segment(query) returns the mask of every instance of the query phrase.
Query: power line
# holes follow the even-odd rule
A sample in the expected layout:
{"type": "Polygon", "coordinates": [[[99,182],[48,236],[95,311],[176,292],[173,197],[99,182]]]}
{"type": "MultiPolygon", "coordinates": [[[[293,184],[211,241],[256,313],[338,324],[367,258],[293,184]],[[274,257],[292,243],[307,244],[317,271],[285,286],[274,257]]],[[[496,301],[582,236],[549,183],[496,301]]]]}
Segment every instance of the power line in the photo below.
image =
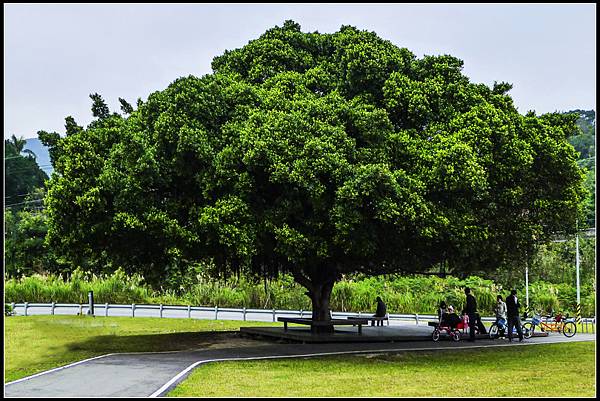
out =
{"type": "MultiPolygon", "coordinates": [[[[40,165],[36,163],[37,166],[41,168],[42,167],[51,167],[52,165],[51,163],[47,163],[43,164],[40,165]]],[[[23,168],[28,167],[30,166],[20,166],[17,168],[23,168]]],[[[7,167],[9,167],[8,165],[7,167]]]]}
{"type": "MultiPolygon", "coordinates": [[[[48,168],[52,167],[52,164],[45,164],[39,165],[35,164],[40,168],[48,168]]],[[[34,166],[17,166],[16,169],[28,169],[34,166]]],[[[5,166],[6,168],[10,168],[10,166],[5,166]]]]}
{"type": "Polygon", "coordinates": [[[39,203],[39,202],[44,200],[42,199],[34,199],[36,200],[25,201],[17,203],[6,205],[4,206],[6,207],[10,207],[24,204],[33,203],[39,203]]]}
{"type": "MultiPolygon", "coordinates": [[[[34,195],[37,193],[29,192],[31,193],[26,193],[13,195],[9,196],[5,196],[5,199],[8,198],[21,197],[30,195],[34,195]]],[[[46,194],[41,194],[44,195],[46,194]]]]}
{"type": "MultiPolygon", "coordinates": [[[[31,167],[21,167],[13,169],[7,168],[6,167],[5,173],[18,173],[25,172],[31,170],[32,170],[33,166],[29,166],[31,167]]],[[[42,166],[38,166],[39,170],[46,172],[47,169],[49,171],[53,169],[51,165],[44,165],[42,166]]]]}
{"type": "Polygon", "coordinates": [[[23,153],[27,153],[27,156],[21,154],[4,158],[4,160],[8,160],[18,158],[23,158],[27,159],[27,158],[31,159],[32,158],[35,160],[37,160],[37,155],[33,156],[25,151],[29,150],[30,149],[26,149],[20,152],[23,153]]]}

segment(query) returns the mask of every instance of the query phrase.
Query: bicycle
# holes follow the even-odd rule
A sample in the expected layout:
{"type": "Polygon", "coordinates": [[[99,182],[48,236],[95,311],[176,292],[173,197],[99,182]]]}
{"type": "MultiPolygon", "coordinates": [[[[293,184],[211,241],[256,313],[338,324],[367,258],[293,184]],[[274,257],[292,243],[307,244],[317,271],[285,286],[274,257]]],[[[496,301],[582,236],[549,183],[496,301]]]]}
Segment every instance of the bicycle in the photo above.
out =
{"type": "MultiPolygon", "coordinates": [[[[496,339],[500,337],[500,330],[505,334],[508,328],[507,321],[504,319],[499,319],[491,325],[489,331],[489,335],[491,339],[496,339]]],[[[526,338],[530,338],[529,329],[524,325],[521,326],[523,337],[526,338]]],[[[517,337],[518,333],[515,325],[513,328],[513,335],[517,337]]]]}
{"type": "Polygon", "coordinates": [[[538,326],[542,332],[557,332],[562,334],[569,338],[575,335],[578,330],[573,318],[563,317],[562,314],[558,314],[554,317],[547,315],[542,316],[538,313],[532,318],[531,322],[527,322],[522,326],[527,327],[528,330],[526,338],[530,338],[533,334],[538,326]],[[542,320],[544,318],[547,320],[542,320]]]}
{"type": "Polygon", "coordinates": [[[448,325],[444,323],[442,324],[438,324],[436,325],[432,334],[432,340],[436,342],[439,341],[441,333],[445,331],[448,336],[455,342],[460,341],[461,337],[460,332],[457,328],[453,328],[448,325]]]}

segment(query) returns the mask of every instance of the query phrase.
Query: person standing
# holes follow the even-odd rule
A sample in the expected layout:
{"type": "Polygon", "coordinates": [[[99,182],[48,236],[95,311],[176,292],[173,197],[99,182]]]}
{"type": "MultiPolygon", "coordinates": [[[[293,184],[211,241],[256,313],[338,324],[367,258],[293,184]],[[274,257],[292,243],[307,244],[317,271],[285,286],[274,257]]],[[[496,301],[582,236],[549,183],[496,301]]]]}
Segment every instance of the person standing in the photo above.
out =
{"type": "Polygon", "coordinates": [[[523,335],[521,327],[521,323],[519,315],[519,311],[520,305],[518,301],[517,295],[517,291],[513,289],[510,294],[506,299],[506,303],[508,326],[508,336],[509,342],[512,342],[512,337],[513,327],[517,326],[516,327],[520,343],[523,340],[523,335]]]}
{"type": "Polygon", "coordinates": [[[503,300],[501,295],[497,295],[497,304],[495,309],[496,321],[500,329],[499,332],[499,336],[504,339],[505,333],[505,329],[507,322],[507,309],[506,304],[503,300]]]}
{"type": "Polygon", "coordinates": [[[474,342],[475,340],[475,332],[476,320],[477,304],[474,296],[470,292],[470,287],[465,287],[464,291],[466,295],[466,305],[462,312],[462,313],[467,315],[469,319],[469,341],[474,342]]]}
{"type": "Polygon", "coordinates": [[[446,303],[444,302],[446,301],[441,301],[438,311],[438,318],[440,325],[446,320],[446,316],[448,312],[446,303]]]}

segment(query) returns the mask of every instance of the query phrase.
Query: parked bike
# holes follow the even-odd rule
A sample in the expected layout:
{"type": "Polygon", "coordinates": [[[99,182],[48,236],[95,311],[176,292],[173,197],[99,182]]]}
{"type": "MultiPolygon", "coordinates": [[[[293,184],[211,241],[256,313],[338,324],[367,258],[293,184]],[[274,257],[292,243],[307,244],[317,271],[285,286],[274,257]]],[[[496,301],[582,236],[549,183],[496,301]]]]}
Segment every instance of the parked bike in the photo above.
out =
{"type": "MultiPolygon", "coordinates": [[[[489,335],[491,339],[496,339],[500,337],[500,333],[503,333],[505,336],[508,329],[507,321],[504,319],[499,319],[492,324],[489,330],[489,335]]],[[[524,325],[521,326],[523,336],[526,338],[530,338],[532,334],[529,334],[529,328],[524,325]]],[[[517,336],[518,334],[517,330],[515,325],[513,328],[513,336],[517,336]]]]}
{"type": "Polygon", "coordinates": [[[573,318],[565,317],[558,313],[555,317],[551,316],[542,316],[537,314],[532,318],[531,322],[526,322],[523,326],[527,328],[528,332],[526,338],[530,338],[536,330],[536,329],[542,332],[556,332],[561,333],[567,337],[571,337],[575,335],[577,331],[577,327],[573,318]]]}

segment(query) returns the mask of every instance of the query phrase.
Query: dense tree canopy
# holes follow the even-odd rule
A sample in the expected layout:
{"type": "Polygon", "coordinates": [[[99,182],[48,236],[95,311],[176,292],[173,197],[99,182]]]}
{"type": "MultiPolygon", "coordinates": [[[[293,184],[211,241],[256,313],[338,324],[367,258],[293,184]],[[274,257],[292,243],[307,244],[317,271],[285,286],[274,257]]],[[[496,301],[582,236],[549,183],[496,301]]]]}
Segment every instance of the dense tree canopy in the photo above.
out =
{"type": "Polygon", "coordinates": [[[576,124],[578,129],[573,136],[569,137],[569,141],[580,154],[580,158],[584,159],[589,158],[593,158],[595,155],[595,110],[582,110],[578,109],[567,112],[569,114],[575,114],[578,118],[576,124]]]}
{"type": "Polygon", "coordinates": [[[579,154],[578,165],[585,170],[585,186],[588,191],[588,195],[584,202],[584,219],[579,221],[579,227],[595,227],[595,130],[595,110],[582,110],[578,109],[567,112],[567,114],[575,114],[578,118],[576,122],[578,129],[568,140],[579,154]]]}
{"type": "Polygon", "coordinates": [[[48,266],[54,262],[44,242],[47,231],[47,215],[42,211],[38,210],[38,204],[32,200],[38,200],[43,198],[44,188],[37,188],[29,196],[22,199],[23,207],[9,207],[4,210],[5,233],[4,262],[5,272],[8,276],[15,277],[28,274],[46,272],[53,269],[48,266]]]}
{"type": "Polygon", "coordinates": [[[176,79],[167,89],[151,94],[146,102],[138,101],[136,110],[125,105],[126,118],[109,112],[99,95],[93,95],[93,113],[98,119],[85,129],[73,130],[67,137],[41,132],[53,148],[55,173],[50,182],[46,206],[50,216],[48,242],[76,264],[89,257],[98,265],[123,266],[158,281],[171,269],[178,269],[200,260],[210,260],[216,269],[227,272],[243,269],[265,275],[289,271],[307,290],[313,302],[314,318],[325,319],[331,288],[343,273],[423,272],[442,262],[450,272],[491,271],[505,260],[523,257],[532,246],[557,231],[573,232],[584,192],[576,153],[566,139],[575,128],[573,115],[518,113],[509,95],[510,83],[474,84],[460,72],[464,62],[450,55],[417,57],[372,33],[347,26],[332,34],[303,33],[297,23],[288,20],[282,27],[274,27],[240,49],[228,51],[213,60],[213,74],[176,79]]]}

